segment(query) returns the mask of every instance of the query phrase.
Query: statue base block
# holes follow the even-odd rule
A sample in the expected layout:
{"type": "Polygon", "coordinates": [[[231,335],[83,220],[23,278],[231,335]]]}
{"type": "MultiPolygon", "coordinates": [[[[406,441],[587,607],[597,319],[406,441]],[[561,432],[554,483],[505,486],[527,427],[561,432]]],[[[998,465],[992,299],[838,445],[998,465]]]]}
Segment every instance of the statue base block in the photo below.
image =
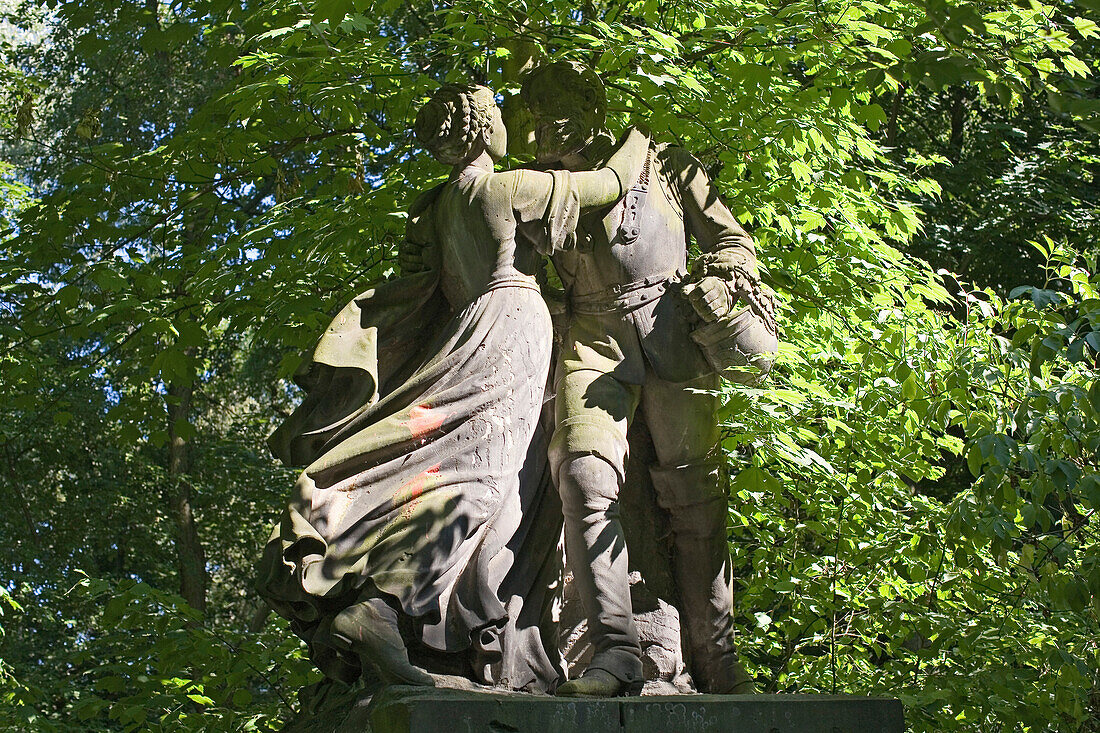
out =
{"type": "Polygon", "coordinates": [[[457,733],[629,733],[903,733],[904,727],[902,704],[896,699],[819,695],[703,695],[653,696],[594,700],[395,686],[386,688],[370,699],[362,697],[335,727],[320,726],[335,733],[437,733],[442,730],[457,733]]]}

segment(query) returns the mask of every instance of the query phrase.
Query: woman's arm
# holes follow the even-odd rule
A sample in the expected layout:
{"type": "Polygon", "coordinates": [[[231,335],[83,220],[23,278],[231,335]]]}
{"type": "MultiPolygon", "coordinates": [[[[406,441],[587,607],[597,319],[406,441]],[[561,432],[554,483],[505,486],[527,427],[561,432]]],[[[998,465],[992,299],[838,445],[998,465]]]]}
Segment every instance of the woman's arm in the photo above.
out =
{"type": "Polygon", "coordinates": [[[590,171],[574,172],[572,177],[582,209],[602,207],[616,202],[632,187],[637,183],[649,151],[650,137],[635,126],[627,130],[621,138],[617,149],[602,168],[590,171]]]}
{"type": "Polygon", "coordinates": [[[511,189],[509,199],[517,224],[522,225],[541,222],[539,234],[526,233],[534,247],[544,254],[571,248],[575,243],[575,231],[581,211],[615,203],[638,181],[649,151],[650,137],[636,128],[631,128],[624,135],[615,151],[604,166],[594,171],[571,172],[562,170],[547,172],[520,169],[499,174],[494,183],[511,189]]]}
{"type": "Polygon", "coordinates": [[[553,173],[524,169],[518,169],[500,174],[512,186],[511,201],[519,221],[526,222],[540,219],[545,216],[556,187],[564,177],[582,210],[605,206],[616,202],[638,181],[649,151],[650,136],[636,128],[630,128],[621,138],[615,151],[603,166],[591,171],[570,172],[564,176],[562,170],[553,173]]]}

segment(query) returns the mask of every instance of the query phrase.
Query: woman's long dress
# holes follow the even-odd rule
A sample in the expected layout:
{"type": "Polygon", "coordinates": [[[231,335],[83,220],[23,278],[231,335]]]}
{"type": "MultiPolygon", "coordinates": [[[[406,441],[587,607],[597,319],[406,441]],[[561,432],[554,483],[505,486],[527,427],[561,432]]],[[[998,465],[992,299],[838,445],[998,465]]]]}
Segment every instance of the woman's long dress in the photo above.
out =
{"type": "Polygon", "coordinates": [[[345,654],[325,641],[331,616],[364,596],[380,592],[395,601],[411,629],[410,658],[430,671],[465,672],[481,682],[516,689],[551,691],[561,676],[554,618],[561,576],[561,511],[548,475],[543,403],[552,342],[551,319],[530,271],[537,252],[515,242],[518,227],[545,252],[565,245],[575,225],[578,206],[567,175],[520,171],[498,174],[470,168],[429,195],[411,214],[409,236],[439,246],[439,269],[388,283],[355,299],[335,320],[315,351],[306,383],[308,398],[272,440],[277,453],[289,462],[309,460],[284,515],[268,543],[260,567],[259,590],[310,644],[315,661],[345,654]],[[543,177],[535,195],[525,175],[543,177]]]}

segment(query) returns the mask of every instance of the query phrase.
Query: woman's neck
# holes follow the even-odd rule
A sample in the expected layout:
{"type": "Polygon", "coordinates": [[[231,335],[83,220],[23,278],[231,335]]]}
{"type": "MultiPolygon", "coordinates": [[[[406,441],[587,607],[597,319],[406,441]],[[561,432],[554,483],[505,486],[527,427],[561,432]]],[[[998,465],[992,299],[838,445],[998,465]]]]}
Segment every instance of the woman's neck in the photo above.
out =
{"type": "Polygon", "coordinates": [[[487,150],[483,150],[480,154],[471,160],[456,165],[453,171],[453,175],[456,176],[464,170],[471,168],[476,168],[488,172],[492,172],[495,166],[495,162],[487,150]]]}

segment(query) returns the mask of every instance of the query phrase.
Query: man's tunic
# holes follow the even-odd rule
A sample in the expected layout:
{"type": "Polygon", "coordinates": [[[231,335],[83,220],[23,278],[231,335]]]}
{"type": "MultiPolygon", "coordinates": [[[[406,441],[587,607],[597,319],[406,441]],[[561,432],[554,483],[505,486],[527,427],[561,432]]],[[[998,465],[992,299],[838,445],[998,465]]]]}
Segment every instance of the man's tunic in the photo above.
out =
{"type": "MultiPolygon", "coordinates": [[[[754,243],[721,200],[698,160],[680,147],[657,144],[651,148],[650,159],[638,185],[607,213],[600,211],[581,217],[581,247],[554,254],[553,263],[567,291],[570,309],[570,326],[559,362],[558,425],[552,452],[594,453],[608,460],[622,475],[626,446],[625,427],[639,402],[641,386],[658,380],[668,386],[704,380],[716,388],[718,380],[689,334],[696,323],[690,304],[677,292],[679,280],[686,274],[688,248],[692,237],[703,253],[724,253],[724,259],[742,262],[755,269],[754,243]]],[[[714,445],[684,447],[691,454],[676,457],[701,459],[714,445]]],[[[681,418],[714,422],[713,412],[681,418]]],[[[668,405],[668,412],[678,412],[675,405],[668,405]]],[[[677,415],[665,415],[677,423],[677,415]]],[[[659,429],[653,438],[660,443],[659,429]]]]}

